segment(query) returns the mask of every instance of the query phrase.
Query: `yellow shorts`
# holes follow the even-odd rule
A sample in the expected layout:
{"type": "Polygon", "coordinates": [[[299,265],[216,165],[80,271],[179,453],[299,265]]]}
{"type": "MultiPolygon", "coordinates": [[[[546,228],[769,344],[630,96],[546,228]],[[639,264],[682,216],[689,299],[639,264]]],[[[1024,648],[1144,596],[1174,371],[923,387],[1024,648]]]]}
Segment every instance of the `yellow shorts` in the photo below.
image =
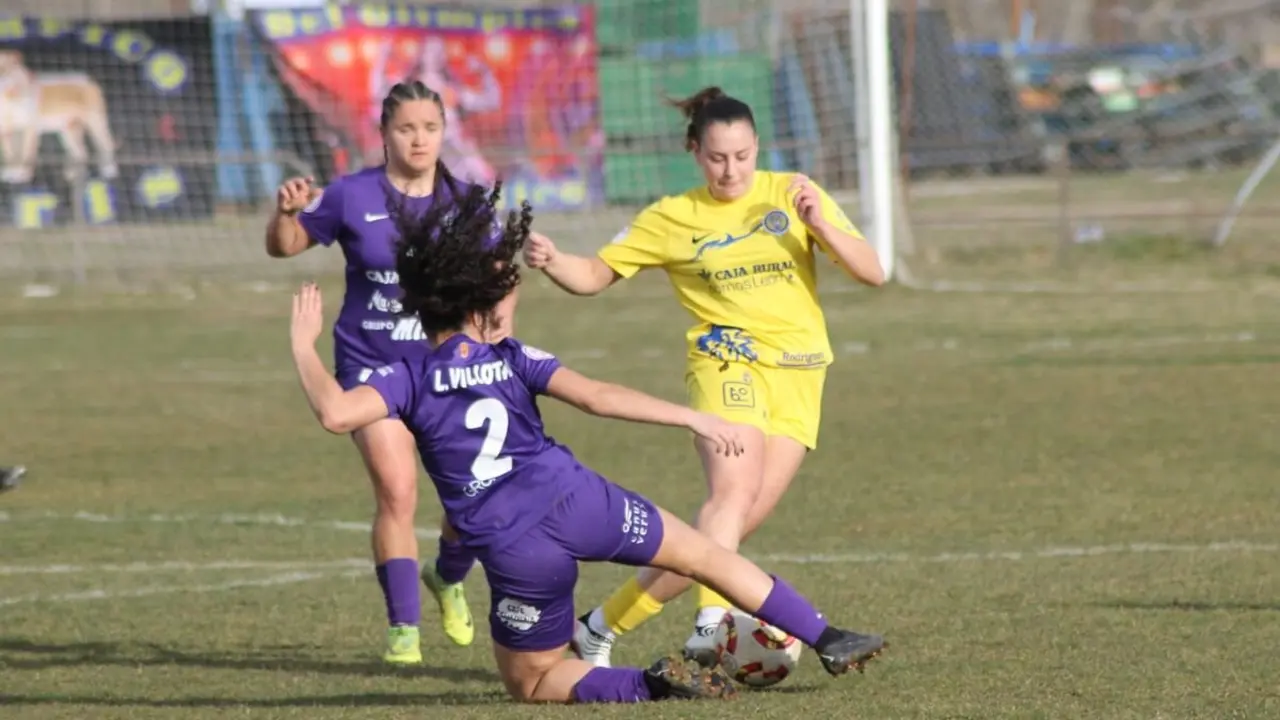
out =
{"type": "Polygon", "coordinates": [[[751,425],[760,429],[767,435],[777,435],[792,438],[811,450],[816,448],[820,422],[823,390],[827,368],[773,368],[734,362],[728,363],[710,358],[694,357],[689,360],[686,378],[690,407],[731,421],[751,425]]]}

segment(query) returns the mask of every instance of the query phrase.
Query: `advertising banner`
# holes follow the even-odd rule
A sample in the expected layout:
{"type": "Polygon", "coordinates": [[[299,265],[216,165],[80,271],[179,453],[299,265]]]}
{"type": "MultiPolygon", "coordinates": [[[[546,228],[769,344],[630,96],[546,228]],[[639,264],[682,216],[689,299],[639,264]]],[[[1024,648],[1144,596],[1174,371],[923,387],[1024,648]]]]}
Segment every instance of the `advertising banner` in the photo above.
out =
{"type": "Polygon", "coordinates": [[[96,224],[202,218],[213,214],[213,162],[214,104],[208,18],[122,22],[89,22],[12,17],[0,19],[0,225],[36,230],[75,221],[96,224]]]}
{"type": "Polygon", "coordinates": [[[418,79],[443,97],[446,124],[442,157],[454,175],[487,185],[500,176],[504,182],[504,202],[511,204],[526,199],[541,209],[577,209],[602,202],[603,146],[596,71],[593,9],[590,5],[520,10],[475,10],[415,5],[360,5],[254,12],[250,19],[260,36],[275,50],[277,68],[285,85],[321,117],[326,135],[337,133],[343,141],[331,144],[354,150],[359,165],[375,165],[384,160],[379,125],[382,98],[394,83],[418,79]]]}

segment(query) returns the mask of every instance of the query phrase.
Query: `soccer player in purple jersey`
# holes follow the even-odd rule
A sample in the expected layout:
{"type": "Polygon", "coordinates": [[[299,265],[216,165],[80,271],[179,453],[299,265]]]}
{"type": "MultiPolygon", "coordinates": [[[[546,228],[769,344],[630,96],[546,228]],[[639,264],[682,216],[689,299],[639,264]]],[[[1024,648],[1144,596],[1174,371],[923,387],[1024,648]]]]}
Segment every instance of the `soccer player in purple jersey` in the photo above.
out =
{"type": "Polygon", "coordinates": [[[346,390],[327,370],[313,347],[323,325],[320,290],[308,283],[294,296],[291,341],[297,372],[313,412],[327,430],[342,434],[388,418],[400,418],[413,434],[449,521],[464,545],[478,556],[491,588],[489,620],[497,665],[508,692],[516,699],[532,702],[637,702],[674,697],[727,697],[735,692],[722,668],[705,669],[674,656],[662,659],[648,669],[598,667],[565,655],[575,628],[573,596],[580,561],[607,561],[633,566],[649,565],[685,575],[716,589],[737,606],[799,638],[817,651],[822,665],[832,676],[858,669],[885,648],[884,638],[836,629],[797,591],[735,552],[725,549],[644,497],[614,484],[579,463],[571,451],[546,434],[535,398],[543,393],[598,416],[687,428],[725,455],[742,453],[745,427],[616,385],[591,380],[563,366],[554,356],[510,337],[520,275],[514,260],[528,236],[533,214],[526,202],[518,216],[513,210],[499,237],[490,236],[499,186],[486,198],[483,190],[475,187],[451,215],[435,207],[418,221],[406,220],[397,262],[404,312],[417,316],[427,337],[424,354],[378,368],[366,383],[346,390]]]}
{"type": "MultiPolygon", "coordinates": [[[[417,81],[394,85],[383,100],[380,121],[386,164],[339,178],[321,192],[312,189],[309,180],[291,178],[279,190],[278,207],[266,230],[266,251],[273,257],[292,257],[315,245],[339,244],[346,260],[346,296],[333,329],[336,377],[344,389],[351,389],[366,381],[374,369],[399,360],[423,357],[428,352],[418,320],[400,315],[399,285],[395,265],[396,223],[393,212],[416,216],[433,207],[448,207],[471,186],[456,179],[439,159],[445,124],[441,96],[417,81]]],[[[384,661],[399,665],[421,663],[418,545],[414,527],[418,472],[412,435],[400,420],[389,418],[354,430],[352,436],[373,483],[376,507],[371,536],[377,576],[386,604],[389,627],[384,661]]],[[[475,561],[444,523],[436,564],[422,569],[421,577],[439,604],[444,631],[457,645],[470,645],[475,632],[461,583],[475,561]]]]}

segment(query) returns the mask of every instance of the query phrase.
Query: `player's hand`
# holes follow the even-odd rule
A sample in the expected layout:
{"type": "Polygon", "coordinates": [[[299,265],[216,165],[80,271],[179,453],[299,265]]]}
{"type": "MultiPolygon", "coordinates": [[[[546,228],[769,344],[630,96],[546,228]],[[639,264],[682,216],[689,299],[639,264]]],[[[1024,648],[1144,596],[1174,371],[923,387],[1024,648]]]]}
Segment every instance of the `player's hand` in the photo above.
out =
{"type": "Polygon", "coordinates": [[[821,199],[817,189],[806,175],[796,173],[788,187],[788,193],[795,193],[793,203],[798,215],[803,222],[812,229],[816,229],[824,222],[821,213],[821,199]]]}
{"type": "Polygon", "coordinates": [[[295,215],[308,205],[316,191],[312,187],[313,178],[308,177],[304,178],[292,178],[286,181],[277,190],[277,209],[281,214],[290,215],[295,215]]]}
{"type": "Polygon", "coordinates": [[[294,348],[314,347],[323,327],[323,301],[320,289],[316,284],[308,282],[302,285],[298,292],[294,293],[291,327],[291,341],[294,348]]]}
{"type": "Polygon", "coordinates": [[[730,422],[706,413],[698,413],[689,427],[695,434],[711,443],[716,453],[727,456],[738,456],[745,452],[745,443],[743,435],[748,426],[730,422]]]}
{"type": "Polygon", "coordinates": [[[535,231],[531,231],[523,251],[524,262],[529,267],[535,269],[543,269],[553,261],[558,253],[556,246],[549,238],[535,231]]]}

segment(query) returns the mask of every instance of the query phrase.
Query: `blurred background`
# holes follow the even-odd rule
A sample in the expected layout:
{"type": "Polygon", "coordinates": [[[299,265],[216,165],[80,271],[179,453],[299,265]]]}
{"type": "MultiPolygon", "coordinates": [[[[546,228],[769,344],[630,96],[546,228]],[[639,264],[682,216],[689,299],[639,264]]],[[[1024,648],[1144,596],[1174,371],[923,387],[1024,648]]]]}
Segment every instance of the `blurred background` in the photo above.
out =
{"type": "MultiPolygon", "coordinates": [[[[645,203],[700,182],[682,143],[684,123],[662,100],[714,83],[754,105],[766,168],[808,172],[879,242],[884,219],[863,207],[859,148],[887,149],[890,187],[896,285],[867,290],[823,265],[821,296],[836,361],[827,375],[820,446],[746,551],[861,627],[889,632],[895,649],[865,676],[831,684],[812,660],[780,690],[749,698],[758,717],[983,717],[1276,717],[1275,649],[1280,645],[1276,470],[1280,178],[1280,0],[901,0],[888,4],[889,90],[858,106],[860,0],[600,0],[590,3],[323,4],[308,0],[0,0],[0,95],[0,466],[27,465],[23,486],[0,496],[0,702],[9,717],[331,717],[472,717],[565,717],[564,711],[506,705],[483,632],[471,648],[453,648],[424,613],[425,668],[393,677],[375,662],[383,611],[366,555],[372,493],[349,439],[323,435],[302,400],[287,349],[288,295],[302,277],[321,282],[331,314],[341,298],[342,253],[331,247],[276,261],[263,252],[263,230],[283,178],[311,174],[319,184],[380,159],[376,108],[389,83],[415,76],[443,93],[449,120],[444,158],[459,175],[507,179],[507,199],[536,205],[535,227],[581,253],[606,244],[645,203]],[[894,142],[870,146],[857,118],[887,108],[894,142]]],[[[574,298],[527,274],[518,335],[589,374],[683,401],[686,316],[661,273],[645,273],[593,299],[574,298]]],[[[690,518],[705,494],[697,459],[677,432],[601,421],[547,401],[547,426],[589,466],[690,518]]],[[[647,663],[685,638],[693,602],[684,600],[619,647],[618,662],[647,663]]],[[[599,602],[630,570],[584,565],[578,607],[599,602]]],[[[423,477],[416,523],[429,558],[440,508],[423,477]]],[[[741,706],[707,706],[698,716],[742,718],[741,706]]],[[[487,594],[476,571],[468,591],[477,612],[487,594]]]]}
{"type": "MultiPolygon", "coordinates": [[[[857,103],[848,0],[606,0],[578,5],[510,1],[450,7],[426,4],[327,6],[308,0],[19,0],[0,36],[0,75],[77,73],[72,88],[99,123],[61,122],[84,111],[80,105],[9,114],[0,206],[0,275],[32,283],[88,282],[138,285],[171,282],[189,270],[234,272],[238,277],[308,272],[337,260],[322,252],[294,263],[265,263],[257,240],[277,183],[290,174],[311,174],[319,181],[381,159],[376,130],[376,103],[390,83],[412,73],[449,92],[451,127],[445,158],[459,173],[479,179],[506,178],[509,200],[534,200],[543,228],[586,250],[608,241],[637,207],[697,182],[697,170],[681,150],[682,121],[662,100],[717,83],[757,109],[766,168],[804,171],[858,209],[857,103]]],[[[1271,277],[1280,272],[1280,258],[1266,230],[1278,203],[1269,174],[1280,106],[1280,2],[1252,0],[895,0],[889,18],[900,229],[896,242],[902,282],[937,288],[1170,286],[1271,277]]]]}

